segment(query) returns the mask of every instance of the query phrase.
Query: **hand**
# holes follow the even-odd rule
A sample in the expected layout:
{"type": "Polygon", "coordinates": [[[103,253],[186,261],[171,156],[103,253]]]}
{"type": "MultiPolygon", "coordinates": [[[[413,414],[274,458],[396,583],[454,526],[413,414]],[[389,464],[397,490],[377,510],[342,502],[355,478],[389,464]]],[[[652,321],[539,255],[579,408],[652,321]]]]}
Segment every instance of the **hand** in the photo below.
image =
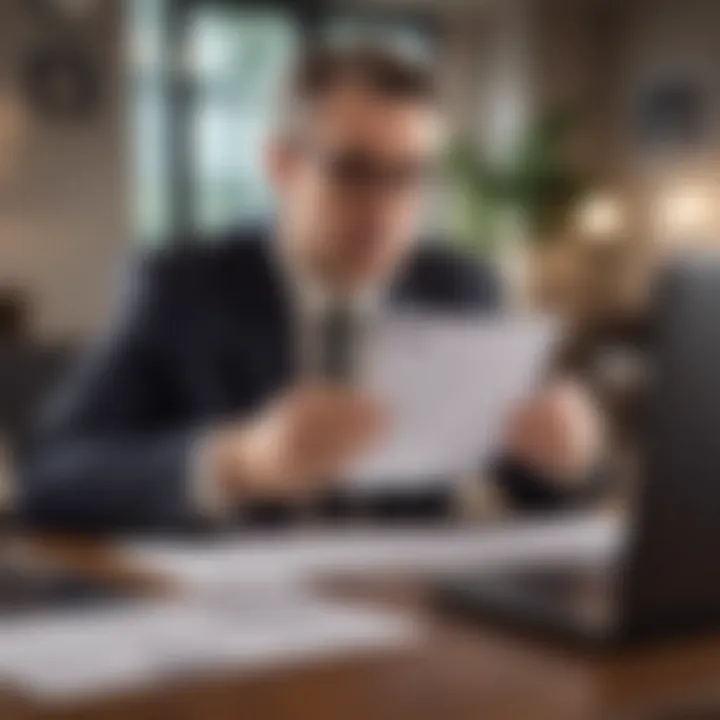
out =
{"type": "Polygon", "coordinates": [[[562,484],[572,485],[585,480],[588,474],[600,459],[604,443],[604,433],[599,410],[589,395],[578,382],[560,379],[551,384],[519,409],[511,419],[507,430],[505,449],[511,458],[525,464],[562,484]]]}
{"type": "Polygon", "coordinates": [[[298,497],[309,493],[340,472],[381,434],[384,424],[384,415],[377,405],[356,391],[342,388],[316,387],[295,390],[282,397],[245,425],[227,427],[217,431],[210,443],[217,477],[222,478],[224,496],[234,503],[245,497],[298,497]]]}

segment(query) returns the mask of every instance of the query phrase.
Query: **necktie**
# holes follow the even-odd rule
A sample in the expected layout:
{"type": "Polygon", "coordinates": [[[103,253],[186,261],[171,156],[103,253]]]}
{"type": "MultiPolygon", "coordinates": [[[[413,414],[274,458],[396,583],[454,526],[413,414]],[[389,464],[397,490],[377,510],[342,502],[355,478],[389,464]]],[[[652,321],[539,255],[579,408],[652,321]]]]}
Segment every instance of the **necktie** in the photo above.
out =
{"type": "Polygon", "coordinates": [[[356,324],[350,307],[345,304],[333,304],[322,317],[319,338],[319,375],[325,380],[340,383],[348,383],[353,380],[354,372],[354,364],[356,324]]]}

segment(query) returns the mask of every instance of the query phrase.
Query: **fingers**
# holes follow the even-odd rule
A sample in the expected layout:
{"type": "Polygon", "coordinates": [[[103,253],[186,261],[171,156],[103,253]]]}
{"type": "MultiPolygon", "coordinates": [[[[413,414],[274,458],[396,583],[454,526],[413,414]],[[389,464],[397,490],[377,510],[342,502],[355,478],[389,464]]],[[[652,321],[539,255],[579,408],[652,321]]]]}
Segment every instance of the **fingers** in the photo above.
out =
{"type": "Polygon", "coordinates": [[[310,392],[302,397],[294,419],[295,429],[293,454],[298,458],[305,471],[303,475],[311,477],[326,476],[340,472],[375,441],[382,433],[385,426],[385,414],[379,405],[360,393],[348,389],[323,388],[310,392]]]}
{"type": "Polygon", "coordinates": [[[223,436],[221,444],[227,457],[238,487],[253,494],[297,496],[313,491],[330,479],[337,478],[360,454],[381,437],[387,426],[387,419],[381,407],[370,398],[355,390],[331,387],[306,387],[293,391],[278,399],[257,417],[240,428],[234,428],[223,436]]]}
{"type": "Polygon", "coordinates": [[[512,417],[507,434],[507,446],[512,455],[560,480],[577,478],[582,480],[586,472],[600,456],[604,435],[600,412],[591,399],[578,385],[569,381],[558,381],[544,389],[512,417]]]}

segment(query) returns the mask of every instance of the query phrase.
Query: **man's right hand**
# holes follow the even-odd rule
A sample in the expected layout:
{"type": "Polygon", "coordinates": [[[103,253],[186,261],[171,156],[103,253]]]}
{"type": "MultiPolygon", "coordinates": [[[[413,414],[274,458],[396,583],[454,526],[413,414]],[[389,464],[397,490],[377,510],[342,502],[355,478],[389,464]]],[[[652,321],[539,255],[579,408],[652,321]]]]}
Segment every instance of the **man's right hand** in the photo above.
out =
{"type": "Polygon", "coordinates": [[[375,441],[379,438],[386,424],[381,407],[355,390],[335,387],[311,387],[293,390],[269,406],[255,418],[243,424],[226,426],[217,430],[209,439],[206,449],[212,473],[203,480],[221,483],[217,489],[225,501],[233,506],[241,504],[244,499],[281,497],[298,498],[311,493],[330,479],[335,477],[375,441]]]}

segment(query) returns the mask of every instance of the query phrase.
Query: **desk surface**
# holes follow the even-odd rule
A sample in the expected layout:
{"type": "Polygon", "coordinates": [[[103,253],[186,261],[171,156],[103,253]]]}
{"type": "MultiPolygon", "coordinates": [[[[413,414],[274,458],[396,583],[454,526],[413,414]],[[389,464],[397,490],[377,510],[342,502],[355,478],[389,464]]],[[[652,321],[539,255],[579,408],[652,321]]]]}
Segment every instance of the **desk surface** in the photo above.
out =
{"type": "MultiPolygon", "coordinates": [[[[228,720],[240,717],[285,720],[367,720],[478,720],[580,720],[605,718],[615,720],[658,720],[720,717],[720,639],[685,642],[610,656],[590,656],[439,615],[431,610],[419,584],[366,578],[351,582],[337,582],[327,587],[327,593],[371,599],[384,606],[401,607],[428,623],[427,640],[421,646],[378,656],[315,665],[249,679],[229,676],[200,681],[191,679],[131,695],[113,696],[61,708],[41,708],[8,692],[0,693],[0,719],[23,720],[34,718],[178,720],[228,720]]],[[[110,550],[94,543],[53,540],[32,542],[33,547],[69,566],[122,583],[141,583],[154,590],[168,591],[168,586],[137,572],[110,550]]]]}

